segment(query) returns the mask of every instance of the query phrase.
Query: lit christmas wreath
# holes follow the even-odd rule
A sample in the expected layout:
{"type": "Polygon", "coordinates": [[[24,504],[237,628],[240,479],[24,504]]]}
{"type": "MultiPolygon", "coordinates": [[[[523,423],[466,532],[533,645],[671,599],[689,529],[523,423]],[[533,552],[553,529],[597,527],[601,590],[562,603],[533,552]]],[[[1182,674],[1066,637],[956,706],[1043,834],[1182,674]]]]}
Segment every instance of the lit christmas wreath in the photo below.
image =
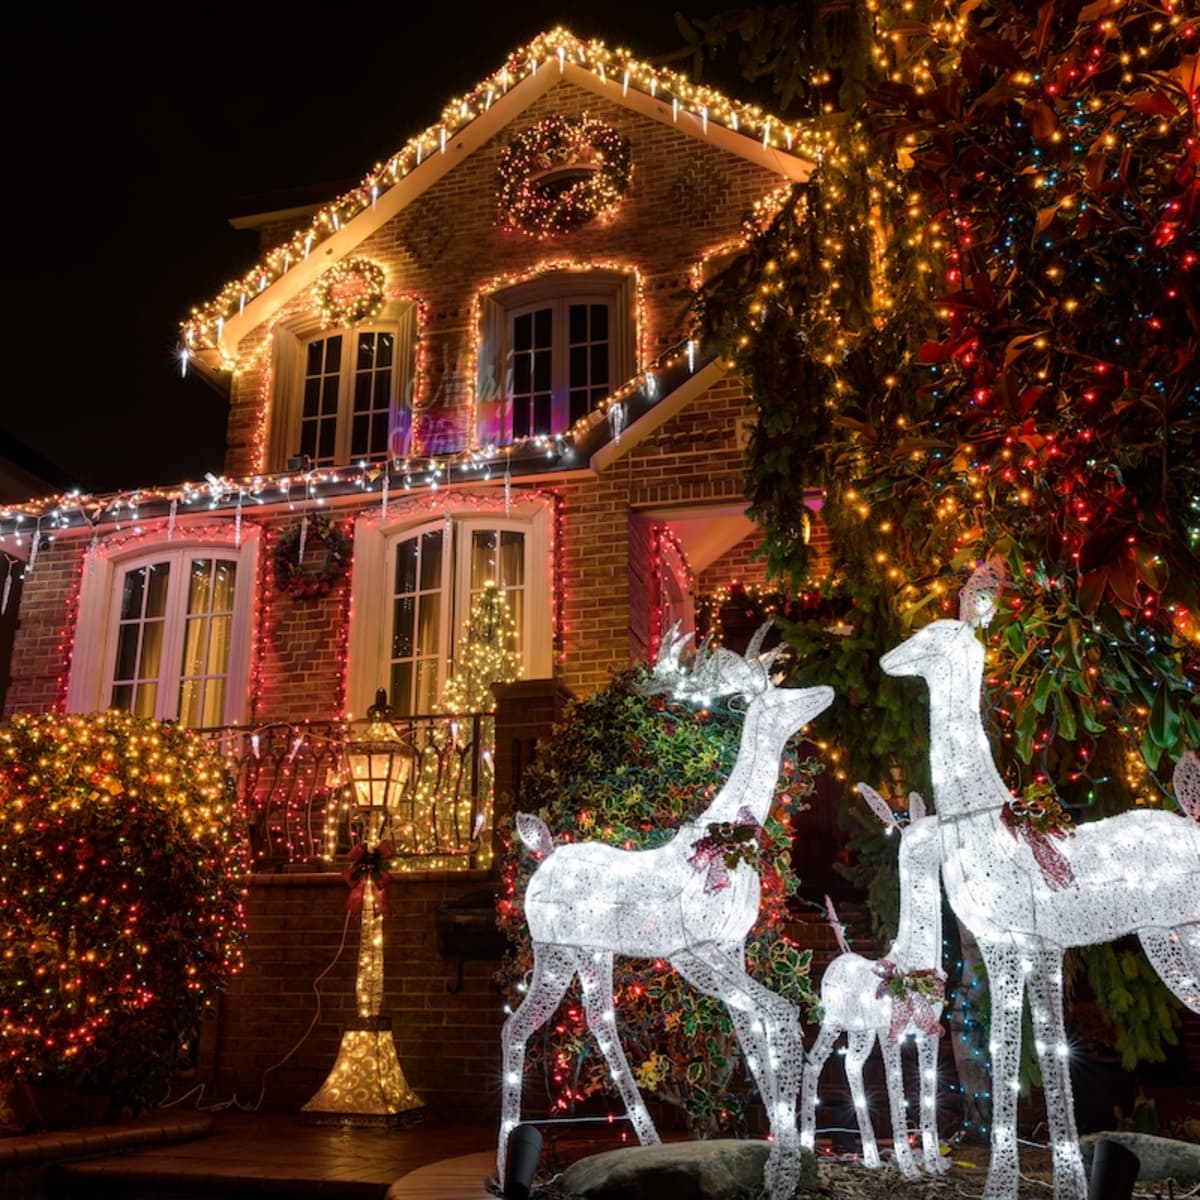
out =
{"type": "Polygon", "coordinates": [[[498,204],[507,224],[541,236],[570,232],[616,206],[628,186],[631,164],[629,140],[610,127],[593,119],[552,116],[543,119],[512,142],[500,160],[498,204]]]}
{"type": "Polygon", "coordinates": [[[308,599],[328,594],[336,583],[348,573],[351,559],[351,546],[349,538],[325,516],[309,518],[305,532],[305,545],[315,541],[324,547],[323,563],[315,569],[306,570],[302,568],[303,550],[300,539],[303,522],[288,528],[279,537],[275,545],[273,556],[274,577],[279,590],[296,598],[308,599]]]}
{"type": "Polygon", "coordinates": [[[383,307],[386,276],[384,269],[371,259],[353,257],[340,262],[322,275],[318,284],[317,295],[324,323],[328,325],[350,325],[375,317],[383,307]]]}

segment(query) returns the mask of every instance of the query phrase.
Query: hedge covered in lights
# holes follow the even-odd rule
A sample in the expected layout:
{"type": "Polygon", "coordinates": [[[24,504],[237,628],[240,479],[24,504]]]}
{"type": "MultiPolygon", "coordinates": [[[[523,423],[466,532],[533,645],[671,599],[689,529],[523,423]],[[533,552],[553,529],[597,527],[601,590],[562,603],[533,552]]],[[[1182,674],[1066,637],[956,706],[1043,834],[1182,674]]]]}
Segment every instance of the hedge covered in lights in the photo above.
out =
{"type": "MultiPolygon", "coordinates": [[[[719,698],[700,711],[670,698],[640,695],[635,684],[645,675],[636,670],[618,674],[609,686],[575,705],[522,777],[522,808],[539,812],[558,843],[593,839],[629,849],[651,848],[669,840],[680,825],[704,810],[729,775],[739,750],[742,717],[719,698]]],[[[696,992],[665,962],[616,958],[614,979],[618,1033],[637,1083],[647,1097],[682,1111],[689,1128],[698,1133],[745,1132],[756,1089],[744,1066],[731,1023],[721,1002],[696,992]]],[[[801,762],[790,745],[784,756],[773,806],[765,827],[770,839],[757,862],[763,890],[759,919],[747,942],[747,968],[760,982],[811,1013],[818,1002],[809,980],[810,950],[802,950],[785,935],[789,899],[799,885],[791,865],[790,821],[812,791],[815,761],[801,762]]],[[[586,1026],[576,982],[553,1018],[529,1040],[528,1050],[546,1082],[551,1113],[574,1111],[577,1104],[611,1094],[608,1068],[586,1026]]],[[[514,943],[498,976],[508,1004],[515,1009],[532,968],[532,949],[521,903],[534,863],[508,831],[497,922],[514,943]]]]}
{"type": "Polygon", "coordinates": [[[0,1066],[4,1076],[34,1084],[61,1084],[109,1096],[113,1114],[158,1102],[195,1035],[206,1001],[241,964],[243,841],[235,795],[221,763],[188,730],[112,710],[99,714],[17,716],[0,733],[0,1066]]]}

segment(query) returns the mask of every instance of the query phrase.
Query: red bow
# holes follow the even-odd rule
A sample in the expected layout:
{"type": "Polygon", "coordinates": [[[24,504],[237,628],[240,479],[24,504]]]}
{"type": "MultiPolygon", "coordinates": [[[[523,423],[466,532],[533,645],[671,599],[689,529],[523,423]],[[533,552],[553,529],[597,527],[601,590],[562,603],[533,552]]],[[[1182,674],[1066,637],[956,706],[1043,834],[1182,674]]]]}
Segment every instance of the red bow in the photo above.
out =
{"type": "Polygon", "coordinates": [[[390,903],[386,889],[393,876],[382,866],[395,854],[391,842],[381,842],[377,847],[369,850],[365,843],[358,843],[349,854],[349,865],[342,875],[343,880],[351,890],[344,905],[344,911],[354,913],[362,910],[365,888],[369,882],[372,886],[376,911],[383,915],[391,915],[390,903]]]}
{"type": "Polygon", "coordinates": [[[1029,848],[1051,890],[1064,890],[1074,885],[1076,881],[1070,862],[1052,842],[1051,838],[1065,839],[1067,832],[1054,825],[1045,832],[1039,829],[1028,819],[1023,819],[1006,803],[1001,812],[1002,821],[1014,838],[1019,836],[1029,848]]]}
{"type": "Polygon", "coordinates": [[[877,999],[889,996],[892,1002],[891,1019],[888,1032],[889,1040],[899,1041],[910,1024],[923,1034],[939,1037],[943,1035],[943,1029],[933,1009],[930,994],[935,983],[941,986],[944,994],[945,975],[935,969],[920,969],[901,973],[894,962],[885,958],[876,964],[875,971],[881,978],[876,993],[877,999]]]}
{"type": "Polygon", "coordinates": [[[762,846],[764,830],[748,807],[744,805],[739,809],[735,823],[711,823],[709,829],[718,831],[692,843],[693,854],[687,860],[695,870],[707,872],[704,890],[706,894],[713,894],[729,886],[727,859],[734,848],[743,845],[747,839],[735,836],[738,830],[751,829],[758,844],[762,846]]]}

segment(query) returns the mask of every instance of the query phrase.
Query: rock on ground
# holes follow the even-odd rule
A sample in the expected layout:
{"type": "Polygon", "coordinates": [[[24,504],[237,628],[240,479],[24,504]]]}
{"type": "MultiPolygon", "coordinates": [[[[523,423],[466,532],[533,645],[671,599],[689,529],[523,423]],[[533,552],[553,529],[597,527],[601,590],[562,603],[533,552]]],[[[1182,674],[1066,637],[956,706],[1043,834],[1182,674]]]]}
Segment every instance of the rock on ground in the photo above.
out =
{"type": "MultiPolygon", "coordinates": [[[[565,1171],[558,1183],[563,1193],[589,1200],[680,1200],[746,1200],[761,1195],[764,1165],[770,1148],[764,1141],[720,1139],[622,1148],[594,1155],[576,1162],[565,1171]]],[[[801,1171],[812,1183],[816,1176],[816,1163],[810,1152],[803,1152],[801,1171]]]]}
{"type": "Polygon", "coordinates": [[[1140,1161],[1138,1180],[1160,1180],[1170,1178],[1183,1187],[1200,1182],[1200,1144],[1185,1142],[1153,1135],[1128,1131],[1116,1131],[1083,1136],[1080,1140],[1086,1169],[1090,1172],[1096,1143],[1102,1140],[1111,1140],[1119,1143],[1137,1155],[1140,1161]]]}

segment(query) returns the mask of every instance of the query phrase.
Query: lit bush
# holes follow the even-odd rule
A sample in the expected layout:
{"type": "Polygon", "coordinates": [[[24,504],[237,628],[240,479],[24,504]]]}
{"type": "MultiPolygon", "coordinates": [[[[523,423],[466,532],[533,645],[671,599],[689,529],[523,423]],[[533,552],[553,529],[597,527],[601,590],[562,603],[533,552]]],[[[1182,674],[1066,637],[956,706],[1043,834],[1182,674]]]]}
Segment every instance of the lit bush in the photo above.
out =
{"type": "Polygon", "coordinates": [[[0,1056],[3,1076],[33,1084],[54,1083],[109,1096],[113,1113],[158,1102],[197,1031],[206,1001],[241,964],[243,836],[236,796],[220,762],[186,729],[113,711],[83,716],[51,714],[15,717],[0,733],[0,1056]]]}

